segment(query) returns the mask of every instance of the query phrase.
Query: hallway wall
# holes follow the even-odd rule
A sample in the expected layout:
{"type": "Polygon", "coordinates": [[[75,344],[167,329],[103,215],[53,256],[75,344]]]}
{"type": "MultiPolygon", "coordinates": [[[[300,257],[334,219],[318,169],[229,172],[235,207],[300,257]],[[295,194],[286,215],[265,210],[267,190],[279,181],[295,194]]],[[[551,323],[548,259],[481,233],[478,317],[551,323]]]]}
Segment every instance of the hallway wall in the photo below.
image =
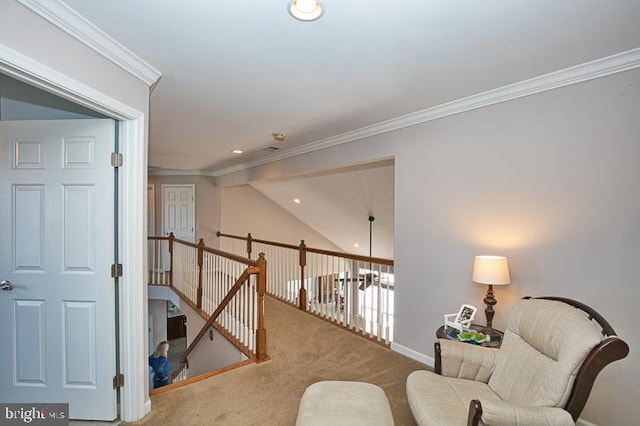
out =
{"type": "Polygon", "coordinates": [[[521,296],[559,295],[579,300],[597,309],[629,344],[632,350],[626,359],[606,368],[597,380],[582,417],[597,424],[618,425],[635,424],[640,417],[640,371],[632,367],[640,362],[640,335],[636,332],[633,318],[640,292],[637,282],[637,264],[640,257],[640,177],[638,136],[640,132],[640,70],[636,69],[470,111],[219,177],[220,186],[329,169],[387,156],[395,157],[395,224],[396,298],[395,349],[423,357],[432,356],[435,329],[442,323],[442,314],[456,311],[463,302],[482,307],[486,287],[470,282],[473,257],[480,254],[500,254],[509,257],[513,284],[496,289],[496,327],[504,328],[511,307],[521,296]]]}
{"type": "Polygon", "coordinates": [[[162,188],[162,184],[195,184],[195,235],[196,239],[203,238],[208,247],[218,248],[218,239],[215,233],[220,229],[221,215],[221,198],[220,191],[215,185],[213,178],[205,176],[166,176],[150,175],[148,179],[150,184],[154,184],[155,190],[155,213],[156,235],[161,235],[163,228],[163,211],[162,188]]]}

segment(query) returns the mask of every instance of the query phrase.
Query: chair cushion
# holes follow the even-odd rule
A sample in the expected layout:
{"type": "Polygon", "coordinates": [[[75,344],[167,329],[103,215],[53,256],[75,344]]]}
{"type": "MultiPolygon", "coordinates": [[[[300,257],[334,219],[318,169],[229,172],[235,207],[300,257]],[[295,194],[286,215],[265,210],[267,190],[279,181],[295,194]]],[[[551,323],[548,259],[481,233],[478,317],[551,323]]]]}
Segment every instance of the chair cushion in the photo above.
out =
{"type": "Polygon", "coordinates": [[[418,425],[436,425],[440,426],[453,425],[466,425],[470,402],[474,399],[491,400],[500,400],[493,391],[484,383],[470,380],[446,377],[424,370],[420,370],[411,373],[407,379],[407,394],[410,407],[414,417],[418,425]]]}
{"type": "Polygon", "coordinates": [[[519,301],[512,309],[508,326],[496,362],[494,371],[488,383],[489,387],[503,400],[520,405],[534,407],[563,407],[567,401],[576,375],[587,354],[603,339],[599,329],[579,311],[573,307],[562,302],[538,299],[525,299],[519,301]]]}
{"type": "Polygon", "coordinates": [[[386,394],[380,387],[369,383],[341,381],[324,381],[311,384],[305,391],[300,402],[296,426],[390,426],[394,425],[392,414],[386,394]]]}

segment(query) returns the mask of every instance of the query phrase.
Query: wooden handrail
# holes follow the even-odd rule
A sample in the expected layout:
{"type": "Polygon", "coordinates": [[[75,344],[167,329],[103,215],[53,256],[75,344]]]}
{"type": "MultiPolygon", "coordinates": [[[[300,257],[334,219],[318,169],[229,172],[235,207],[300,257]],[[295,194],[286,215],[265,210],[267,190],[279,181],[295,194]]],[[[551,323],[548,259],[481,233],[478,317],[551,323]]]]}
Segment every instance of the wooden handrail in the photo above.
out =
{"type": "Polygon", "coordinates": [[[270,241],[266,240],[256,239],[252,237],[249,232],[248,237],[238,236],[229,234],[225,234],[219,231],[215,235],[219,237],[224,237],[241,240],[248,241],[253,241],[251,242],[266,244],[284,248],[287,248],[297,250],[299,246],[289,244],[270,241]]]}
{"type": "MultiPolygon", "coordinates": [[[[259,274],[259,268],[253,267],[248,267],[243,272],[218,306],[201,329],[184,353],[179,362],[188,366],[188,357],[215,322],[226,307],[242,286],[247,283],[248,279],[251,274],[259,274]]],[[[259,324],[264,324],[259,320],[259,324]]]]}
{"type": "MultiPolygon", "coordinates": [[[[354,254],[306,247],[305,249],[307,253],[314,253],[345,258],[353,260],[374,263],[389,266],[394,266],[394,261],[391,259],[363,256],[354,254]]],[[[244,237],[230,234],[226,234],[219,231],[215,234],[219,237],[223,237],[247,241],[251,241],[255,243],[260,243],[288,249],[300,250],[299,246],[271,241],[258,239],[251,237],[244,237]]]]}
{"type": "Polygon", "coordinates": [[[181,367],[173,373],[172,379],[181,372],[183,368],[188,367],[188,358],[210,328],[217,328],[233,344],[250,358],[258,362],[268,359],[266,351],[266,330],[264,324],[264,296],[266,292],[266,261],[264,253],[260,253],[259,258],[254,260],[206,246],[202,238],[197,244],[175,238],[172,232],[167,236],[148,236],[148,241],[167,241],[169,258],[169,286],[195,310],[206,318],[205,324],[186,350],[180,360],[181,367]],[[256,324],[255,347],[250,349],[233,334],[225,334],[226,329],[220,328],[216,321],[227,306],[243,285],[250,282],[250,275],[257,275],[256,286],[258,323],[256,324]],[[213,254],[247,266],[212,314],[208,317],[203,308],[204,290],[203,283],[204,279],[205,253],[213,254]],[[176,245],[180,245],[196,249],[197,287],[195,297],[189,297],[174,286],[174,253],[176,245]]]}
{"type": "Polygon", "coordinates": [[[169,378],[172,383],[173,381],[187,366],[186,364],[181,364],[178,368],[177,370],[171,372],[169,378]]]}
{"type": "Polygon", "coordinates": [[[209,247],[204,246],[204,243],[203,239],[200,239],[203,243],[201,247],[199,243],[198,244],[175,238],[174,237],[173,242],[181,244],[190,247],[210,253],[223,257],[227,258],[234,261],[250,266],[254,266],[254,267],[258,265],[257,261],[230,253],[217,249],[209,247]]]}
{"type": "Polygon", "coordinates": [[[254,238],[250,232],[246,237],[217,231],[216,237],[246,242],[246,249],[235,241],[222,240],[221,245],[239,254],[251,256],[255,243],[265,244],[258,247],[270,253],[272,265],[276,272],[267,279],[274,280],[269,283],[269,294],[321,318],[329,320],[348,330],[354,329],[363,336],[386,345],[392,340],[392,319],[393,313],[392,292],[395,288],[394,271],[394,260],[308,247],[303,239],[299,245],[295,245],[254,238]]]}

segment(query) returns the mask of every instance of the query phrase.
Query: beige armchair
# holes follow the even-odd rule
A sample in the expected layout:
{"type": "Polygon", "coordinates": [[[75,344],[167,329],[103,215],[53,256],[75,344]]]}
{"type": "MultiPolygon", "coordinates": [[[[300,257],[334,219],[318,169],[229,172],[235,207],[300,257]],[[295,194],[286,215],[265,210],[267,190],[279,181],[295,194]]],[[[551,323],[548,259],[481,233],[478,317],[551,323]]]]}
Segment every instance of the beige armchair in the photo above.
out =
{"type": "Polygon", "coordinates": [[[442,339],[435,344],[435,372],[417,371],[410,374],[407,380],[407,395],[414,418],[419,425],[574,425],[585,405],[596,376],[606,365],[628,355],[629,347],[597,312],[582,303],[562,298],[547,297],[535,299],[524,298],[513,307],[501,348],[493,349],[442,339]]]}

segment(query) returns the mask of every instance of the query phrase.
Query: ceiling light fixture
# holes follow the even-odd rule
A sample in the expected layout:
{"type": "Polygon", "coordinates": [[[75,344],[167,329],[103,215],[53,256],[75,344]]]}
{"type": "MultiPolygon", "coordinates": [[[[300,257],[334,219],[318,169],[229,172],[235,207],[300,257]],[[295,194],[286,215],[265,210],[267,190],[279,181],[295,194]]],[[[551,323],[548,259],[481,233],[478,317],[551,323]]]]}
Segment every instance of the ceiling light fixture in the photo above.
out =
{"type": "Polygon", "coordinates": [[[302,21],[312,21],[316,20],[322,16],[324,12],[324,8],[322,4],[319,0],[292,0],[288,5],[288,10],[291,15],[295,18],[302,21]]]}
{"type": "Polygon", "coordinates": [[[286,137],[283,133],[272,133],[272,138],[273,136],[274,141],[281,142],[285,141],[286,137]]]}
{"type": "Polygon", "coordinates": [[[243,150],[238,149],[234,149],[232,152],[232,153],[237,154],[242,154],[243,152],[243,150]]]}
{"type": "Polygon", "coordinates": [[[297,198],[294,198],[294,203],[299,204],[301,203],[301,200],[297,198]]]}

